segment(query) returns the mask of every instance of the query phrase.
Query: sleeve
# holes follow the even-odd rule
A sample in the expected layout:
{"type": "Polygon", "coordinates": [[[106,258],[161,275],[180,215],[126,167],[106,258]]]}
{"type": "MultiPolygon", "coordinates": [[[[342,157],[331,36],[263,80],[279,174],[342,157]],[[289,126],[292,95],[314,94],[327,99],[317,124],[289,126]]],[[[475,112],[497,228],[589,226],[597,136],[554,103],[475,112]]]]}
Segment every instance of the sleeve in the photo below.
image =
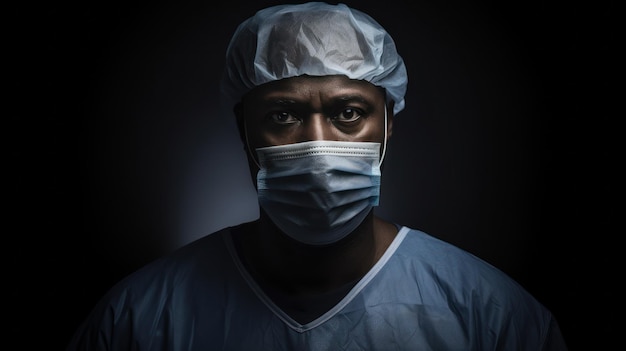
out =
{"type": "Polygon", "coordinates": [[[126,308],[123,294],[116,302],[108,295],[98,303],[75,332],[67,346],[66,351],[114,351],[137,350],[133,345],[132,324],[132,313],[126,308]]]}
{"type": "Polygon", "coordinates": [[[568,349],[567,347],[559,326],[556,320],[553,318],[549,322],[547,334],[541,351],[567,351],[568,349]]]}

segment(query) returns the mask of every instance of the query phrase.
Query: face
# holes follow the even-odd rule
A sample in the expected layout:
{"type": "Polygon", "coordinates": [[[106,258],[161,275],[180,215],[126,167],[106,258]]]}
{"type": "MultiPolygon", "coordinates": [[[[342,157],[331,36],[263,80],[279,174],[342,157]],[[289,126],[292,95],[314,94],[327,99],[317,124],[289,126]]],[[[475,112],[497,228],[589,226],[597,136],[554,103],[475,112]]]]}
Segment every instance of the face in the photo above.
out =
{"type": "Polygon", "coordinates": [[[385,143],[385,135],[391,136],[393,103],[387,106],[387,126],[385,130],[385,93],[383,89],[365,81],[351,79],[340,75],[319,77],[307,76],[294,77],[264,84],[250,91],[242,100],[242,104],[235,108],[243,140],[252,152],[259,147],[280,145],[317,140],[348,141],[364,141],[385,143]]]}

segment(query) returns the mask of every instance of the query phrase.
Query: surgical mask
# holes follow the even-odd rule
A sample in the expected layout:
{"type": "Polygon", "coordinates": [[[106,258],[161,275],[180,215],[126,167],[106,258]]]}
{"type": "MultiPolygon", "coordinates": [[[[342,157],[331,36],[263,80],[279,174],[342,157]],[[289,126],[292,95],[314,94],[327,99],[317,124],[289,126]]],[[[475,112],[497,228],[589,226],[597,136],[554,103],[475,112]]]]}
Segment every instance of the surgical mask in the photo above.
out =
{"type": "Polygon", "coordinates": [[[374,206],[378,205],[380,188],[380,143],[370,142],[353,142],[321,140],[258,148],[257,152],[260,169],[257,176],[258,194],[260,205],[271,219],[285,234],[302,243],[313,245],[322,245],[336,242],[345,237],[359,226],[374,206]]]}

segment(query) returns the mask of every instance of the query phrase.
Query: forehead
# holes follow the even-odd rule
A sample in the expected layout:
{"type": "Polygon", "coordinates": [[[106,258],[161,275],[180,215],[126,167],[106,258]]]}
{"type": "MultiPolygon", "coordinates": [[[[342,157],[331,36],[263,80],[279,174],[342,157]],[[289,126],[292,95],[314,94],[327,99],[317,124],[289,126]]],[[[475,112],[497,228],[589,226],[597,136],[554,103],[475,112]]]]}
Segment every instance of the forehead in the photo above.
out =
{"type": "Polygon", "coordinates": [[[243,101],[254,103],[256,101],[261,101],[269,99],[292,99],[297,100],[341,98],[343,96],[357,96],[363,99],[368,100],[384,99],[385,94],[383,89],[366,81],[351,79],[342,75],[320,76],[305,76],[307,75],[282,79],[266,83],[254,88],[244,96],[243,101]]]}

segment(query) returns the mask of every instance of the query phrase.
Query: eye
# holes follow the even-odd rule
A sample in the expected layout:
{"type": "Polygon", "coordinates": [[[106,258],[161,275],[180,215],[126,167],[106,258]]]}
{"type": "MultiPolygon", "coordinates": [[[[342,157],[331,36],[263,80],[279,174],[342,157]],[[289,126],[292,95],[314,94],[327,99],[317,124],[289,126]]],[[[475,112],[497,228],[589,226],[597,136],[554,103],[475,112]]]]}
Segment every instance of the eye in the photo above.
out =
{"type": "Polygon", "coordinates": [[[267,117],[271,122],[282,125],[294,124],[299,122],[299,119],[298,119],[290,113],[285,111],[282,111],[278,112],[274,112],[270,113],[267,117]]]}
{"type": "Polygon", "coordinates": [[[354,122],[358,120],[363,116],[363,112],[361,110],[352,108],[345,108],[337,115],[333,118],[335,121],[340,122],[347,123],[354,122]]]}

